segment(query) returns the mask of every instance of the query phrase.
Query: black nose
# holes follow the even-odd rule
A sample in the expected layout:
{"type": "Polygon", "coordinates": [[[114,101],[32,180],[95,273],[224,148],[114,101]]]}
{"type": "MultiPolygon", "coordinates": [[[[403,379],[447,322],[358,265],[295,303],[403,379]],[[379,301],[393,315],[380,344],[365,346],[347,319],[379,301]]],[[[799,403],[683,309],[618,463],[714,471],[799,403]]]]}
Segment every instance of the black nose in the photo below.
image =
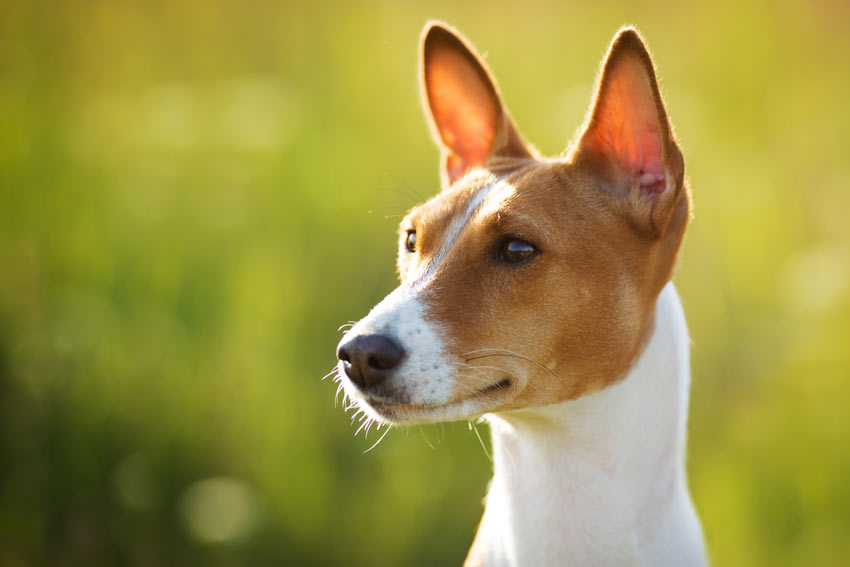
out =
{"type": "Polygon", "coordinates": [[[368,388],[377,384],[384,380],[401,361],[406,353],[403,349],[394,339],[387,336],[378,334],[360,335],[339,344],[337,351],[337,357],[342,361],[346,375],[358,386],[362,388],[368,388]]]}

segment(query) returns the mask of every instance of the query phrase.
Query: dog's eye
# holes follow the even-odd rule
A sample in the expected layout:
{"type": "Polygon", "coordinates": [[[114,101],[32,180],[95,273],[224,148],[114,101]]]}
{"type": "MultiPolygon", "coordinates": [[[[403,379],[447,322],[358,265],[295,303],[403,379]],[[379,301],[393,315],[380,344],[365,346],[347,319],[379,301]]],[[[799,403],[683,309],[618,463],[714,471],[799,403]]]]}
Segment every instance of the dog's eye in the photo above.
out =
{"type": "Polygon", "coordinates": [[[500,258],[505,261],[511,263],[519,263],[529,259],[536,254],[537,250],[532,244],[518,239],[508,239],[502,246],[500,252],[500,258]]]}
{"type": "Polygon", "coordinates": [[[416,230],[407,230],[407,236],[405,242],[405,247],[407,251],[413,253],[416,249],[416,230]]]}

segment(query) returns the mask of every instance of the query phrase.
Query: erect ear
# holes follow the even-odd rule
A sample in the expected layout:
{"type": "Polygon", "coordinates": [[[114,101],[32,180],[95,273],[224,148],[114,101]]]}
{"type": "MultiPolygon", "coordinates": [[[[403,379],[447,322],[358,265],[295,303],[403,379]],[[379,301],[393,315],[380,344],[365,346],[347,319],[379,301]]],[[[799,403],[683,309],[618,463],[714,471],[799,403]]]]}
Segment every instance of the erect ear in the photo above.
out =
{"type": "Polygon", "coordinates": [[[532,151],[525,145],[502,103],[494,82],[485,66],[473,49],[458,33],[443,23],[430,22],[423,31],[421,53],[421,80],[432,131],[442,151],[442,169],[443,185],[448,186],[473,167],[482,166],[495,157],[532,157],[532,151]]]}
{"type": "Polygon", "coordinates": [[[603,64],[590,114],[576,150],[576,159],[589,166],[594,172],[599,186],[619,199],[620,206],[633,216],[636,225],[657,235],[662,235],[682,194],[684,174],[683,157],[674,139],[657,83],[653,62],[643,41],[636,29],[628,27],[619,31],[612,43],[603,64]]]}

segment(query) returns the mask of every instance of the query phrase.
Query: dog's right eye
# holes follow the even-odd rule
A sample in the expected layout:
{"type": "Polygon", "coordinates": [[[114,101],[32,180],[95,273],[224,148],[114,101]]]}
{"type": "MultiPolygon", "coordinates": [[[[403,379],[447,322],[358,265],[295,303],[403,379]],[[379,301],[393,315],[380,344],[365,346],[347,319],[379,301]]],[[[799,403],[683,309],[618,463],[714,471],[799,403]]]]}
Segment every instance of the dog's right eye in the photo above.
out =
{"type": "Polygon", "coordinates": [[[531,244],[522,240],[513,238],[505,241],[502,246],[500,252],[500,256],[503,261],[514,264],[518,264],[530,259],[537,253],[537,249],[531,244]]]}
{"type": "Polygon", "coordinates": [[[407,230],[407,236],[405,242],[405,247],[407,252],[413,253],[416,249],[416,230],[407,230]]]}

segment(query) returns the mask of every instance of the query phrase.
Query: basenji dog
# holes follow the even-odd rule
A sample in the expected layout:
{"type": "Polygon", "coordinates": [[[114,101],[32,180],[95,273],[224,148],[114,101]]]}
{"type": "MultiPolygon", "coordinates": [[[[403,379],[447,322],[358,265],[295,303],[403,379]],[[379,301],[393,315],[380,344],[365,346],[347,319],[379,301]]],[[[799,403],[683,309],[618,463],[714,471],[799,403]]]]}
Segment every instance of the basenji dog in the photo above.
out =
{"type": "Polygon", "coordinates": [[[624,27],[615,36],[603,62],[585,124],[561,157],[545,158],[523,140],[480,56],[460,34],[445,24],[427,24],[421,43],[421,86],[433,135],[442,152],[442,191],[410,212],[400,225],[397,267],[401,284],[346,333],[338,346],[338,374],[346,395],[371,423],[409,424],[483,418],[491,425],[494,469],[482,519],[465,565],[694,566],[707,563],[702,532],[687,486],[684,457],[689,391],[689,339],[682,308],[671,278],[691,208],[682,155],[667,116],[648,49],[636,29],[624,27]]]}

